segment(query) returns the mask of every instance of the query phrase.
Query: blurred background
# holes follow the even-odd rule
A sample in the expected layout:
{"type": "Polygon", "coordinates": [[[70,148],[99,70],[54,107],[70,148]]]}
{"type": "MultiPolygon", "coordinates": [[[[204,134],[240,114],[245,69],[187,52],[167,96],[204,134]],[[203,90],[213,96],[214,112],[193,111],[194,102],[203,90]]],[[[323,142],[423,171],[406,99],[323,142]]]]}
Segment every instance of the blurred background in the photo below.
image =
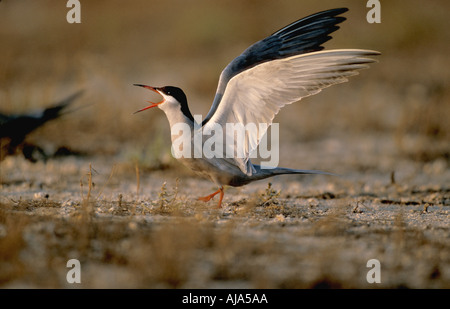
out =
{"type": "Polygon", "coordinates": [[[282,110],[276,119],[280,124],[282,158],[284,148],[296,143],[301,144],[330,137],[351,136],[360,141],[386,136],[394,141],[391,151],[405,155],[414,160],[426,162],[438,159],[448,164],[450,151],[450,91],[448,86],[450,79],[450,35],[448,14],[450,2],[445,0],[383,1],[381,5],[381,24],[369,24],[366,20],[366,1],[356,0],[330,1],[267,0],[213,1],[204,0],[134,1],[81,1],[81,24],[68,24],[66,1],[3,0],[0,4],[0,111],[4,113],[18,113],[46,106],[84,88],[84,95],[74,103],[74,111],[34,132],[29,139],[51,150],[61,146],[84,153],[122,156],[126,159],[135,155],[143,161],[147,152],[169,152],[169,126],[161,110],[152,110],[135,115],[131,114],[146,105],[145,101],[157,99],[150,92],[131,85],[137,83],[159,86],[171,85],[180,87],[186,92],[192,113],[206,115],[213,99],[221,70],[247,47],[293,21],[319,11],[337,7],[348,7],[347,19],[329,42],[325,43],[326,48],[360,48],[381,51],[379,62],[344,84],[333,87],[282,110]]]}
{"type": "Polygon", "coordinates": [[[382,287],[447,288],[450,276],[448,241],[450,134],[450,29],[448,0],[381,1],[381,24],[368,24],[366,0],[190,0],[143,1],[81,0],[81,24],[68,24],[66,0],[0,0],[0,114],[26,112],[47,107],[81,90],[85,90],[62,117],[47,123],[27,137],[27,143],[39,145],[49,155],[62,148],[87,155],[30,163],[19,156],[0,161],[0,285],[8,287],[70,287],[66,280],[68,259],[79,258],[83,266],[83,287],[227,287],[297,288],[302,287],[369,287],[366,280],[366,261],[375,257],[383,264],[382,287]],[[207,115],[223,68],[250,45],[294,21],[318,11],[348,6],[347,19],[324,48],[355,48],[381,51],[378,61],[346,83],[327,88],[319,94],[283,108],[275,119],[280,128],[280,165],[284,167],[325,170],[348,177],[307,177],[287,176],[253,183],[240,190],[231,188],[225,196],[226,208],[219,211],[211,204],[199,204],[193,199],[216,190],[209,181],[191,177],[170,155],[170,131],[166,117],[158,108],[132,115],[158,97],[150,91],[133,86],[134,83],[178,86],[186,92],[192,113],[207,115]]]}

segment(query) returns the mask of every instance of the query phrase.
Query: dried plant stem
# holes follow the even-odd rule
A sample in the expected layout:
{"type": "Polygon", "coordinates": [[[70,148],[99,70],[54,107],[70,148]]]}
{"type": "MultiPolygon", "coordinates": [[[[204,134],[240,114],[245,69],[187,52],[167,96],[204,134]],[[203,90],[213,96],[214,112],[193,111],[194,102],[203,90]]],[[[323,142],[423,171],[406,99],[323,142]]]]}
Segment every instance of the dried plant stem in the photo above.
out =
{"type": "Polygon", "coordinates": [[[84,196],[83,191],[83,182],[84,181],[80,180],[80,188],[82,199],[82,218],[88,220],[92,212],[91,201],[91,195],[93,187],[92,174],[92,166],[93,165],[89,164],[88,181],[88,191],[86,196],[84,196]]]}
{"type": "Polygon", "coordinates": [[[110,181],[115,173],[116,169],[117,169],[117,165],[113,165],[112,169],[111,170],[110,174],[107,181],[106,182],[99,191],[99,192],[96,197],[96,201],[98,199],[103,192],[103,191],[106,186],[110,181]]]}
{"type": "Polygon", "coordinates": [[[135,166],[136,176],[136,180],[137,184],[136,191],[137,196],[139,196],[140,186],[140,178],[139,167],[136,161],[135,166]]]}

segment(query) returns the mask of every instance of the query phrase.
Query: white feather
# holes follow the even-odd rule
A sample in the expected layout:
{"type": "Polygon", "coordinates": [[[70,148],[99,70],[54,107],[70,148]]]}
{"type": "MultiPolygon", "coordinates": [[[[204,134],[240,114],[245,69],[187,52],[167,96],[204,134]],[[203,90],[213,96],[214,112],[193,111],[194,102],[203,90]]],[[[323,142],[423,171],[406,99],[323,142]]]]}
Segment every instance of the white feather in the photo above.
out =
{"type": "MultiPolygon", "coordinates": [[[[378,52],[366,50],[344,49],[340,50],[319,51],[261,63],[236,75],[229,80],[216,111],[205,125],[204,130],[216,123],[225,128],[227,123],[240,123],[245,126],[250,123],[256,124],[265,123],[267,128],[271,125],[275,116],[283,106],[300,100],[305,97],[319,93],[323,89],[335,84],[346,82],[348,77],[358,74],[357,70],[368,68],[368,63],[376,62],[367,56],[379,55],[378,52]]],[[[237,153],[235,158],[230,158],[245,174],[250,175],[254,172],[249,160],[249,154],[257,148],[260,141],[267,130],[251,130],[245,132],[245,139],[238,141],[233,145],[227,145],[235,150],[240,147],[235,144],[243,142],[242,153],[237,153]]],[[[225,132],[230,135],[233,132],[225,132]]]]}

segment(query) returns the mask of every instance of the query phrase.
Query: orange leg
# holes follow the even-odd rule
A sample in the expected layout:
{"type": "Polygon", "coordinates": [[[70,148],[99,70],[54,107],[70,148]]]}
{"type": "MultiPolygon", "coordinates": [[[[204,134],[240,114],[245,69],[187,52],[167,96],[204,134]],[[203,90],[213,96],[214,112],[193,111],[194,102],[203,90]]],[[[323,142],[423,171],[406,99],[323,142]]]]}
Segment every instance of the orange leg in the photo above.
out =
{"type": "Polygon", "coordinates": [[[203,197],[199,197],[198,200],[200,200],[206,202],[210,201],[213,197],[219,193],[220,193],[220,197],[218,205],[218,208],[221,208],[221,205],[224,195],[223,187],[220,187],[217,191],[207,196],[203,197]]]}

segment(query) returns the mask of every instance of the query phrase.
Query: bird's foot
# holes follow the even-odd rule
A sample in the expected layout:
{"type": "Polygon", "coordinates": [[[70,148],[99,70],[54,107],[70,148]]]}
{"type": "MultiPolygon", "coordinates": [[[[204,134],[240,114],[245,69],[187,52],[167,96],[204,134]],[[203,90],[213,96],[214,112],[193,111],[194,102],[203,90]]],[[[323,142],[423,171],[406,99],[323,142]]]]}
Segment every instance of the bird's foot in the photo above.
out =
{"type": "Polygon", "coordinates": [[[220,193],[220,197],[218,205],[218,208],[221,208],[221,203],[224,195],[223,188],[222,186],[220,189],[213,193],[207,196],[203,197],[199,197],[198,200],[200,200],[204,202],[208,202],[209,201],[216,195],[220,193]]]}
{"type": "Polygon", "coordinates": [[[219,190],[207,196],[197,198],[199,199],[197,200],[200,200],[204,202],[207,202],[211,200],[214,196],[221,192],[221,189],[219,189],[219,190]]]}

